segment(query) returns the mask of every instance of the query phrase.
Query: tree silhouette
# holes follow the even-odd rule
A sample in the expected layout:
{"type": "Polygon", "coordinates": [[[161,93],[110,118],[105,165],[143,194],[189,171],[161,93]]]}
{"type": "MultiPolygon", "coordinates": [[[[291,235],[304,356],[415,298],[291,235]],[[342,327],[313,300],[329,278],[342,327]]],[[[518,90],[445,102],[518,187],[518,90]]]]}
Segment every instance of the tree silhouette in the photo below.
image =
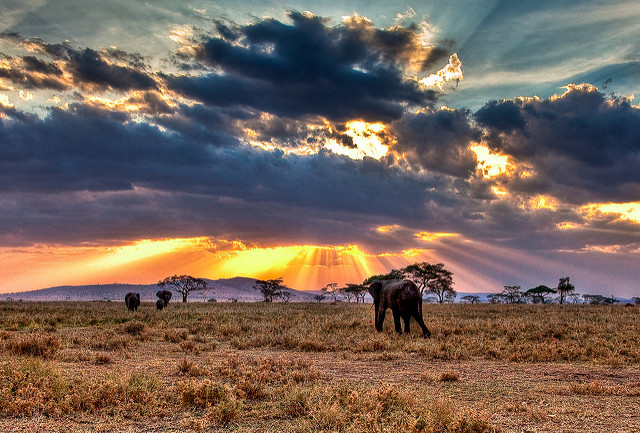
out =
{"type": "Polygon", "coordinates": [[[207,290],[207,283],[205,280],[187,275],[173,275],[158,282],[158,287],[168,287],[183,295],[182,296],[182,302],[187,302],[188,295],[191,291],[198,290],[207,290]]]}
{"type": "Polygon", "coordinates": [[[324,294],[328,294],[333,298],[333,302],[337,302],[337,300],[340,294],[340,290],[338,288],[338,283],[329,283],[320,290],[324,294]]]}
{"type": "Polygon", "coordinates": [[[371,276],[364,280],[362,284],[365,285],[369,285],[372,281],[377,280],[385,281],[386,280],[401,280],[405,278],[405,270],[392,269],[389,273],[385,274],[380,274],[371,276]]]}
{"type": "Polygon", "coordinates": [[[548,297],[550,294],[557,293],[557,291],[545,285],[541,285],[530,289],[523,293],[526,296],[531,297],[534,303],[546,303],[550,301],[548,297]]]}
{"type": "Polygon", "coordinates": [[[288,291],[283,289],[284,290],[281,290],[278,296],[279,297],[284,301],[282,302],[288,303],[291,299],[292,298],[296,296],[294,293],[288,291]]]}
{"type": "Polygon", "coordinates": [[[452,272],[445,269],[443,263],[433,264],[426,262],[420,262],[408,266],[402,270],[404,274],[408,276],[418,287],[422,295],[426,291],[435,295],[438,299],[438,303],[452,302],[455,298],[457,294],[453,287],[452,272]]]}
{"type": "Polygon", "coordinates": [[[284,289],[283,281],[282,277],[276,279],[262,280],[257,280],[253,287],[254,290],[260,290],[264,298],[264,302],[273,302],[274,298],[280,297],[284,289]]]}
{"type": "Polygon", "coordinates": [[[319,303],[326,298],[326,295],[322,294],[315,294],[313,298],[315,301],[319,303]]]}
{"type": "Polygon", "coordinates": [[[521,291],[521,286],[517,286],[504,286],[503,289],[502,295],[506,303],[522,303],[522,297],[523,293],[521,291]]]}
{"type": "Polygon", "coordinates": [[[558,299],[560,304],[563,304],[568,295],[572,292],[575,291],[575,287],[569,282],[569,277],[559,278],[559,283],[557,289],[556,289],[559,295],[558,299]]]}
{"type": "Polygon", "coordinates": [[[466,295],[460,298],[461,300],[462,301],[466,303],[475,304],[480,303],[480,297],[477,295],[466,295]]]}
{"type": "Polygon", "coordinates": [[[364,299],[368,290],[366,286],[361,284],[347,283],[347,285],[341,289],[349,300],[352,296],[355,297],[357,303],[364,303],[364,299]]]}

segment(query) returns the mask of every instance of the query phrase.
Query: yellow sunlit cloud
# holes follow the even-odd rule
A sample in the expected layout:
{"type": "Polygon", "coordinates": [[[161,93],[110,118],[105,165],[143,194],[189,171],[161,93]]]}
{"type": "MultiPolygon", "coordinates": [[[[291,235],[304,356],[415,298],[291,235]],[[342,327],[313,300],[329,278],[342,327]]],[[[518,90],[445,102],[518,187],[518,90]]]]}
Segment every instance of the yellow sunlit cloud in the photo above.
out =
{"type": "Polygon", "coordinates": [[[126,96],[116,100],[95,96],[89,96],[86,100],[90,103],[103,105],[110,109],[116,109],[124,111],[132,112],[140,110],[142,108],[142,104],[131,102],[131,96],[126,96]]]}
{"type": "Polygon", "coordinates": [[[7,108],[10,108],[14,106],[10,101],[8,95],[2,94],[0,94],[0,106],[3,106],[7,108]]]}
{"type": "Polygon", "coordinates": [[[447,65],[436,73],[423,78],[418,81],[419,84],[427,88],[431,88],[438,87],[441,91],[446,83],[454,80],[459,81],[463,79],[462,64],[458,57],[457,53],[453,53],[450,57],[447,65]]]}
{"type": "Polygon", "coordinates": [[[400,226],[396,224],[392,224],[394,225],[386,225],[377,227],[376,230],[377,231],[380,233],[387,233],[392,232],[398,229],[400,226]]]}
{"type": "Polygon", "coordinates": [[[491,189],[494,194],[495,195],[501,197],[507,196],[508,195],[508,191],[498,186],[492,186],[491,189]]]}
{"type": "Polygon", "coordinates": [[[19,98],[25,101],[32,101],[33,99],[33,94],[30,92],[24,90],[20,90],[19,93],[19,98]]]}
{"type": "Polygon", "coordinates": [[[557,210],[557,202],[553,198],[546,196],[540,195],[530,199],[529,203],[532,208],[537,209],[542,209],[557,210]]]}
{"type": "Polygon", "coordinates": [[[492,178],[505,173],[509,173],[514,171],[514,166],[509,162],[509,158],[507,155],[503,155],[491,152],[491,151],[487,146],[479,144],[474,144],[468,148],[475,153],[478,163],[477,168],[482,174],[484,178],[492,178]]]}
{"type": "Polygon", "coordinates": [[[325,147],[330,150],[335,154],[347,156],[353,159],[362,159],[366,156],[379,159],[387,154],[388,150],[388,146],[384,144],[382,136],[386,133],[386,125],[379,123],[368,123],[360,120],[352,121],[346,123],[346,131],[343,133],[352,138],[355,148],[346,147],[333,138],[326,141],[325,147]]]}
{"type": "Polygon", "coordinates": [[[566,90],[562,95],[555,95],[551,96],[550,100],[553,101],[560,99],[564,97],[569,93],[574,90],[590,92],[597,92],[600,90],[595,86],[588,83],[574,84],[570,83],[562,87],[566,90]]]}
{"type": "Polygon", "coordinates": [[[556,227],[561,230],[569,230],[576,229],[580,227],[578,224],[570,222],[564,222],[556,224],[556,227]]]}
{"type": "Polygon", "coordinates": [[[415,234],[415,236],[424,241],[431,242],[444,238],[455,237],[459,235],[457,233],[437,232],[428,232],[424,231],[415,234]]]}
{"type": "Polygon", "coordinates": [[[614,214],[618,215],[618,221],[627,221],[640,224],[640,202],[629,202],[627,203],[597,203],[586,205],[581,208],[582,213],[586,215],[588,219],[594,219],[600,214],[614,214]]]}

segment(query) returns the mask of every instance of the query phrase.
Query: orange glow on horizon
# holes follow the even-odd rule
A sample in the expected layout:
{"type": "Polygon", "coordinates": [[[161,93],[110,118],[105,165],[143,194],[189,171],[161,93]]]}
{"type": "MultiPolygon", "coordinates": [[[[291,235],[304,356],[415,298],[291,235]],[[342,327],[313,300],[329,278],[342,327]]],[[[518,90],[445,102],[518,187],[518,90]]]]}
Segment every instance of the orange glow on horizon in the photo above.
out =
{"type": "Polygon", "coordinates": [[[317,290],[331,282],[345,284],[349,282],[358,283],[373,274],[388,272],[391,268],[399,268],[418,261],[430,260],[431,251],[415,248],[397,252],[370,253],[362,250],[358,245],[301,245],[266,247],[248,246],[239,241],[218,240],[206,237],[142,240],[119,246],[76,246],[40,245],[18,248],[0,247],[0,256],[6,268],[0,283],[0,293],[18,292],[62,285],[79,285],[113,283],[152,284],[169,275],[184,274],[213,279],[240,276],[261,279],[283,277],[286,285],[299,290],[317,290]]]}

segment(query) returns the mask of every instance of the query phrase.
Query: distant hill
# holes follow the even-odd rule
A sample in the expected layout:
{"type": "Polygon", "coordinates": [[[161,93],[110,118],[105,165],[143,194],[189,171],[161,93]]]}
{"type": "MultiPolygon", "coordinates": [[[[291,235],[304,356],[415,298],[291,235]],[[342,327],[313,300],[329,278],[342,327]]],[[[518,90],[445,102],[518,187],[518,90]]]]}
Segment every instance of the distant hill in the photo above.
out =
{"type": "MultiPolygon", "coordinates": [[[[155,294],[159,289],[157,284],[142,285],[113,283],[109,284],[86,285],[80,286],[60,286],[30,291],[1,294],[0,299],[8,299],[30,301],[123,301],[126,293],[131,292],[139,292],[143,302],[148,301],[155,302],[156,298],[155,294]]],[[[230,279],[206,280],[211,288],[205,295],[207,299],[213,298],[219,301],[228,301],[232,299],[247,302],[263,301],[263,297],[259,291],[253,289],[256,278],[235,277],[230,279]]],[[[313,301],[314,293],[288,289],[295,295],[291,302],[306,302],[313,301]]],[[[189,294],[189,302],[205,301],[204,296],[199,292],[193,292],[189,294]]],[[[181,295],[174,291],[172,301],[181,301],[181,295]]]]}

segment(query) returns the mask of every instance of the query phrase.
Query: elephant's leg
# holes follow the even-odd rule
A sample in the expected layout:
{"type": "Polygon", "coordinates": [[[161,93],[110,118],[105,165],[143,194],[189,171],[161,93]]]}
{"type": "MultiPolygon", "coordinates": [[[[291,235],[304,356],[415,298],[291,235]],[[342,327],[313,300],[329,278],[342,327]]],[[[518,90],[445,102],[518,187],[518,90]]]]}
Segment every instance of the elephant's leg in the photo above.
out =
{"type": "Polygon", "coordinates": [[[410,326],[411,314],[409,313],[404,313],[402,319],[403,317],[404,325],[404,332],[405,334],[409,334],[410,332],[410,326]]]}
{"type": "Polygon", "coordinates": [[[393,310],[393,314],[395,330],[396,333],[401,334],[402,332],[400,320],[400,313],[398,310],[394,309],[393,310]]]}
{"type": "Polygon", "coordinates": [[[377,318],[376,328],[378,332],[382,332],[383,328],[383,325],[385,317],[386,308],[385,308],[381,306],[378,311],[377,318]]]}
{"type": "Polygon", "coordinates": [[[430,337],[431,333],[425,324],[423,320],[422,315],[420,309],[416,305],[416,307],[413,311],[413,316],[421,328],[423,333],[423,338],[430,337]]]}

